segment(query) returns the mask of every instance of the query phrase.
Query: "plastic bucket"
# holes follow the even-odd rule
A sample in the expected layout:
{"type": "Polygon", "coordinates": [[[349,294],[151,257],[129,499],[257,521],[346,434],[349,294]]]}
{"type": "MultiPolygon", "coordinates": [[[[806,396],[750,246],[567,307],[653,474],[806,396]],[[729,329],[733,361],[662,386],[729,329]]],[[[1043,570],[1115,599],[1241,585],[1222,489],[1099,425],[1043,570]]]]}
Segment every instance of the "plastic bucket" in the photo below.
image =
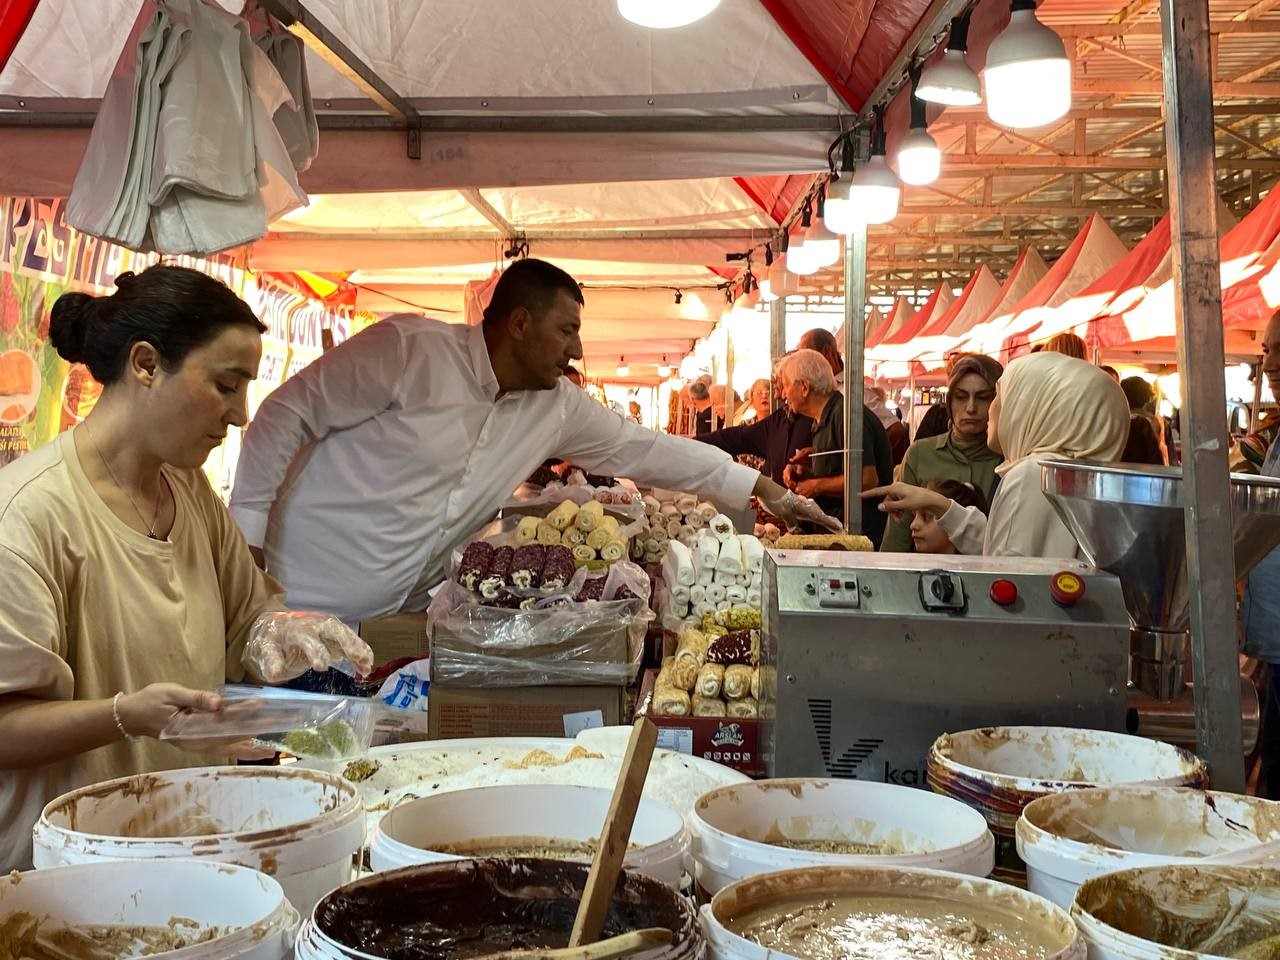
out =
{"type": "Polygon", "coordinates": [[[1090,960],[1191,960],[1202,957],[1231,957],[1265,960],[1280,951],[1280,870],[1242,866],[1167,865],[1123,871],[1087,880],[1079,889],[1071,913],[1087,943],[1090,960]]]}
{"type": "Polygon", "coordinates": [[[42,931],[60,927],[85,928],[120,925],[162,928],[184,936],[190,943],[170,950],[154,945],[150,956],[187,960],[289,960],[299,922],[298,912],[288,903],[278,882],[250,868],[208,862],[171,860],[167,861],[108,861],[16,874],[0,881],[0,927],[5,945],[14,951],[3,956],[25,956],[25,951],[11,939],[21,921],[15,915],[24,914],[38,922],[42,931]]]}
{"type": "Polygon", "coordinates": [[[695,880],[703,894],[712,895],[733,882],[753,875],[806,866],[871,865],[919,867],[986,877],[994,864],[994,841],[983,815],[954,800],[911,788],[864,781],[795,778],[762,781],[720,788],[703,795],[695,804],[691,819],[695,880]],[[893,852],[859,854],[819,852],[778,846],[778,840],[837,840],[890,847],[893,852]]]}
{"type": "MultiPolygon", "coordinates": [[[[374,831],[370,845],[370,864],[375,873],[413,865],[466,858],[458,855],[436,852],[440,846],[468,841],[501,838],[518,838],[535,841],[544,838],[578,841],[594,840],[600,836],[612,797],[611,789],[552,785],[514,785],[472,789],[431,796],[401,804],[385,815],[374,831]]],[[[628,850],[623,866],[677,887],[681,884],[689,845],[682,816],[657,801],[641,799],[629,841],[639,849],[628,850]]],[[[578,857],[579,862],[589,862],[590,857],[578,857]]]]}
{"type": "Polygon", "coordinates": [[[229,766],[177,770],[118,779],[72,791],[47,805],[34,829],[34,864],[37,869],[109,859],[202,858],[252,867],[278,879],[292,905],[305,917],[321,896],[352,878],[353,856],[363,845],[365,820],[360,795],[353,784],[334,774],[300,768],[229,766]]]}
{"type": "Polygon", "coordinates": [[[1168,744],[1114,733],[1066,728],[1017,726],[984,728],[940,737],[933,745],[928,756],[928,780],[933,791],[959,800],[978,810],[987,820],[996,839],[995,878],[1022,886],[1026,885],[1026,868],[1016,849],[1015,828],[1025,806],[1044,795],[1108,785],[1156,785],[1202,787],[1208,782],[1205,764],[1192,754],[1168,744]]]}
{"type": "Polygon", "coordinates": [[[1177,863],[1260,864],[1280,856],[1280,803],[1243,796],[1178,788],[1112,787],[1042,797],[1026,807],[1016,827],[1017,851],[1027,865],[1028,889],[1068,909],[1080,884],[1093,877],[1130,868],[1177,863]]]}
{"type": "MultiPolygon", "coordinates": [[[[729,923],[749,912],[773,906],[794,909],[795,901],[834,899],[844,897],[891,897],[905,901],[917,899],[935,906],[939,900],[946,902],[949,915],[965,918],[979,908],[985,913],[998,915],[1006,931],[1023,931],[1028,939],[1051,945],[1045,960],[1085,960],[1085,945],[1066,911],[1034,895],[999,882],[929,870],[864,866],[860,867],[817,867],[766,874],[743,880],[724,888],[701,910],[703,929],[713,960],[781,960],[789,955],[749,940],[730,929],[729,923]]],[[[848,956],[874,956],[889,960],[926,955],[915,951],[909,938],[864,952],[846,946],[848,956]]]]}
{"type": "MultiPolygon", "coordinates": [[[[439,955],[462,958],[515,949],[525,945],[505,924],[526,925],[531,916],[550,938],[542,942],[561,947],[566,945],[589,870],[589,865],[550,860],[456,860],[411,867],[367,877],[334,891],[321,900],[300,931],[296,951],[297,960],[378,960],[386,955],[386,948],[361,936],[385,937],[396,947],[402,942],[401,930],[409,926],[438,931],[448,947],[442,946],[439,955]],[[488,945],[476,941],[481,934],[493,938],[488,945]]],[[[671,945],[630,955],[635,960],[702,960],[706,949],[693,905],[670,887],[646,876],[625,870],[616,889],[602,937],[636,929],[663,927],[674,931],[671,945]]]]}

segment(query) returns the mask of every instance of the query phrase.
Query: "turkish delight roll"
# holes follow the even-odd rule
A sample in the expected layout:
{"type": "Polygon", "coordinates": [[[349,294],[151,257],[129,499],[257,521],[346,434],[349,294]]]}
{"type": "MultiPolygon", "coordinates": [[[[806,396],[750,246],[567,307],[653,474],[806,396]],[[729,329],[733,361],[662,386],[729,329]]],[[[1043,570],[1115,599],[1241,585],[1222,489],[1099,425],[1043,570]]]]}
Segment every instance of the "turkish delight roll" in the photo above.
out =
{"type": "Polygon", "coordinates": [[[456,581],[465,588],[472,591],[477,590],[488,571],[492,561],[495,550],[490,544],[484,541],[475,541],[465,548],[460,562],[456,581]]]}
{"type": "Polygon", "coordinates": [[[512,570],[515,549],[510,546],[503,546],[495,549],[489,570],[480,582],[480,590],[483,596],[489,599],[497,598],[499,593],[511,585],[510,578],[512,570]]]}
{"type": "Polygon", "coordinates": [[[572,551],[563,545],[555,545],[547,548],[545,557],[541,572],[541,586],[548,590],[558,590],[563,589],[572,577],[576,567],[572,551]]]}
{"type": "Polygon", "coordinates": [[[562,532],[574,523],[579,513],[578,505],[570,500],[564,500],[547,516],[546,521],[558,531],[562,532]]]}
{"type": "Polygon", "coordinates": [[[604,506],[599,501],[593,500],[587,503],[577,512],[576,525],[582,530],[589,533],[599,525],[604,517],[604,506]]]}
{"type": "Polygon", "coordinates": [[[540,544],[531,544],[519,547],[515,551],[511,562],[510,581],[514,588],[527,590],[539,588],[548,548],[540,544]]]}

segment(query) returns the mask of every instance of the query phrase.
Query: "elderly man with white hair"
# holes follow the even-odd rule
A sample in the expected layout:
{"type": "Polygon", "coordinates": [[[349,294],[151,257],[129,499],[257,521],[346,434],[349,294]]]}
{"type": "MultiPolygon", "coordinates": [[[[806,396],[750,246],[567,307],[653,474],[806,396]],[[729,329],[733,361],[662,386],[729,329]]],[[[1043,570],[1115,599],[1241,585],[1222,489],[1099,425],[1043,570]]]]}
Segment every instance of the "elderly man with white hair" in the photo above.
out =
{"type": "MultiPolygon", "coordinates": [[[[813,448],[799,454],[785,472],[785,484],[802,496],[812,498],[829,514],[843,518],[844,468],[844,397],[836,388],[835,374],[829,361],[818,351],[801,349],[785,357],[779,367],[778,376],[783,398],[794,413],[814,419],[813,448]]],[[[863,428],[862,455],[863,468],[859,490],[875,488],[891,481],[893,466],[891,447],[885,430],[877,417],[863,404],[862,409],[863,428]]],[[[862,507],[862,531],[877,547],[884,534],[886,519],[875,501],[864,501],[862,507]]]]}

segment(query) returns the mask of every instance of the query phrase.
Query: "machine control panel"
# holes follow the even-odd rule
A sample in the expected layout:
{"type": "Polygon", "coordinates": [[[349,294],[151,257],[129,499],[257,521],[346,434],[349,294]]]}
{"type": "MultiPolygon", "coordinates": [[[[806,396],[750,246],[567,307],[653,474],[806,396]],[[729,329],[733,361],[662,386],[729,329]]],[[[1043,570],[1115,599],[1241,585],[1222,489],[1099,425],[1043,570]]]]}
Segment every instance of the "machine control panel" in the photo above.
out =
{"type": "Polygon", "coordinates": [[[832,609],[857,609],[860,605],[858,581],[856,575],[848,571],[834,571],[820,570],[817,575],[818,591],[818,603],[821,608],[832,609]]]}
{"type": "Polygon", "coordinates": [[[968,604],[963,583],[958,574],[949,571],[937,570],[920,573],[919,586],[922,605],[926,611],[957,613],[963,612],[968,604]]]}

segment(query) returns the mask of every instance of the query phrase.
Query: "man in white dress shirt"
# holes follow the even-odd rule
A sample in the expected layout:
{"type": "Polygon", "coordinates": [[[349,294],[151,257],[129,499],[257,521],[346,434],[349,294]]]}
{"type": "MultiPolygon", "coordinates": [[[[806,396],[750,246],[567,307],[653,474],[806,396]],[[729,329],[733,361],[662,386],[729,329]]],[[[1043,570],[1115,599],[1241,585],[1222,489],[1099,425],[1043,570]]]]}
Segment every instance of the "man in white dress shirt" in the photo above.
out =
{"type": "Polygon", "coordinates": [[[565,459],[594,473],[628,477],[641,483],[704,493],[727,507],[742,508],[754,493],[768,510],[791,524],[804,520],[834,526],[816,506],[708,445],[648,430],[602,407],[564,377],[573,360],[581,359],[582,290],[569,274],[541,260],[523,260],[510,265],[496,286],[482,325],[470,327],[399,315],[384,319],[327,353],[287,381],[264,402],[244,435],[230,508],[261,564],[287,586],[291,606],[331,612],[350,624],[399,611],[426,609],[430,590],[446,576],[449,553],[491,518],[525,477],[549,458],[565,459]]]}

